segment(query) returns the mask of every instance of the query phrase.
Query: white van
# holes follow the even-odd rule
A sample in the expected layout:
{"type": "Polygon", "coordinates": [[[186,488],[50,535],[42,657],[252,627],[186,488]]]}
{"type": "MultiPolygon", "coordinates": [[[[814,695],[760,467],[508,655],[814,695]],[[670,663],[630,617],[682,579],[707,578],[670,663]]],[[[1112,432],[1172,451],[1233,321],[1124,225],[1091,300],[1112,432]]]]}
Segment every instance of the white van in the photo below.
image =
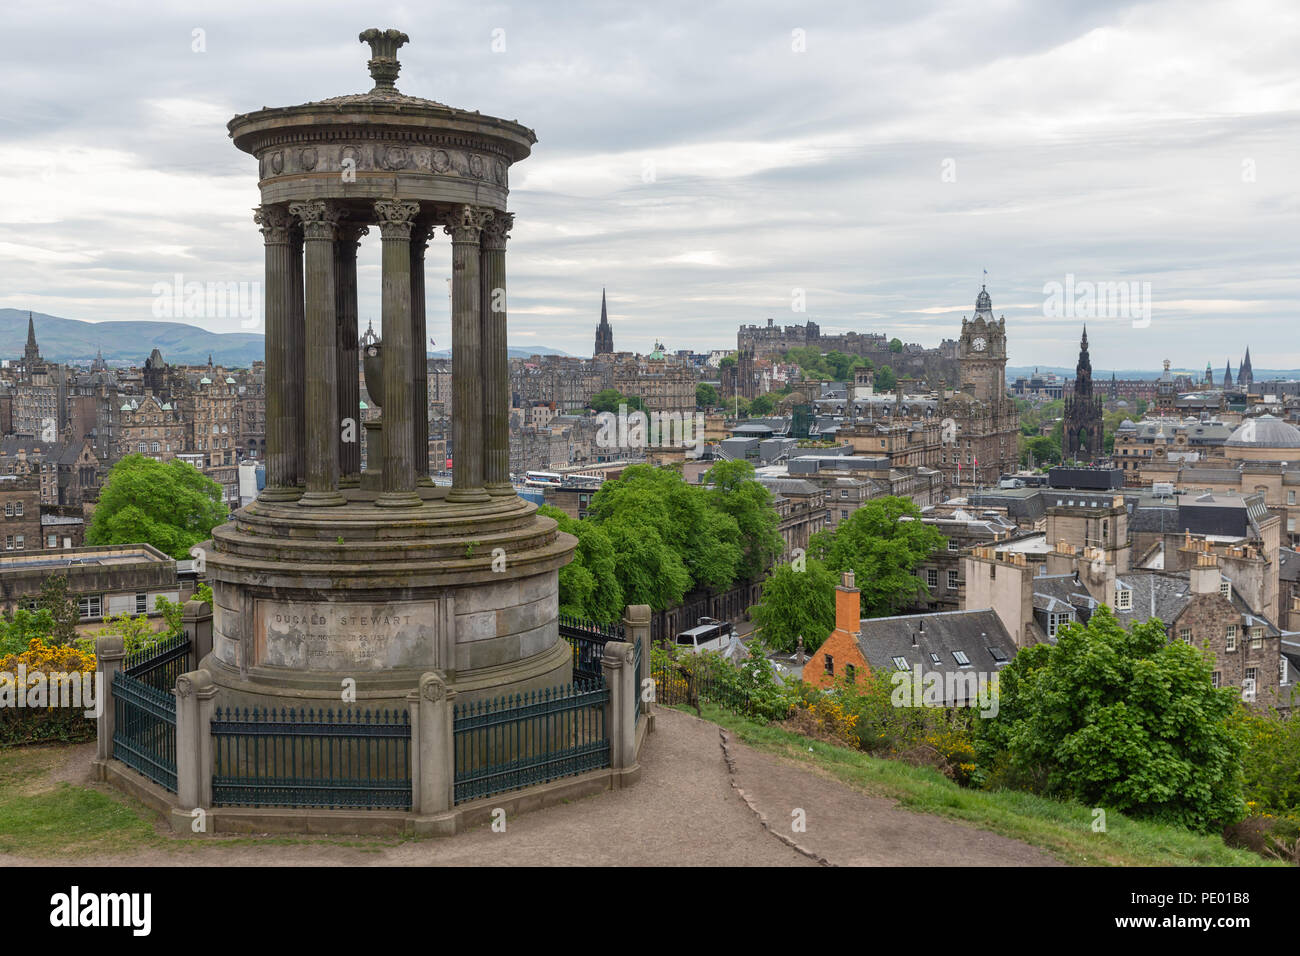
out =
{"type": "Polygon", "coordinates": [[[677,635],[675,642],[679,648],[689,648],[694,654],[703,651],[723,651],[730,642],[733,629],[731,623],[706,617],[701,619],[698,625],[677,635]]]}

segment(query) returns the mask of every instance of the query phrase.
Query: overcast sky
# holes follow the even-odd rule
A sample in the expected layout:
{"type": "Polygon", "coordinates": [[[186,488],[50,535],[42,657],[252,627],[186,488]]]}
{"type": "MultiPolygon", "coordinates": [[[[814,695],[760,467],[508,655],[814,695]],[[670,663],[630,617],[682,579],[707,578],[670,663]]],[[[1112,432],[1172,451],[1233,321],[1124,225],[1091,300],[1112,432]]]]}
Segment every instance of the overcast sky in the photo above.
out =
{"type": "MultiPolygon", "coordinates": [[[[524,122],[539,136],[533,155],[512,171],[510,204],[517,217],[508,259],[511,345],[545,345],[589,356],[603,287],[607,287],[616,349],[734,347],[739,323],[818,321],[824,330],[880,331],[929,346],[956,335],[985,275],[996,313],[1007,315],[1011,364],[1074,365],[1080,319],[1044,316],[1047,282],[1149,282],[1151,315],[1089,321],[1094,367],[1222,367],[1250,344],[1255,367],[1300,367],[1296,330],[1300,151],[1300,6],[1292,0],[1248,2],[712,3],[705,0],[583,4],[245,2],[100,5],[43,1],[3,7],[0,70],[0,305],[92,321],[151,318],[152,287],[179,272],[189,281],[260,281],[264,253],[249,210],[258,202],[255,160],[233,148],[224,125],[233,114],[370,89],[360,29],[396,27],[409,34],[398,85],[403,92],[524,122]],[[804,290],[807,312],[791,310],[794,289],[804,290]]],[[[445,288],[449,240],[439,236],[430,251],[430,328],[439,348],[450,345],[445,288]]],[[[379,240],[372,234],[361,249],[361,318],[379,317],[379,240]]],[[[196,322],[218,331],[239,331],[239,319],[196,322]]]]}

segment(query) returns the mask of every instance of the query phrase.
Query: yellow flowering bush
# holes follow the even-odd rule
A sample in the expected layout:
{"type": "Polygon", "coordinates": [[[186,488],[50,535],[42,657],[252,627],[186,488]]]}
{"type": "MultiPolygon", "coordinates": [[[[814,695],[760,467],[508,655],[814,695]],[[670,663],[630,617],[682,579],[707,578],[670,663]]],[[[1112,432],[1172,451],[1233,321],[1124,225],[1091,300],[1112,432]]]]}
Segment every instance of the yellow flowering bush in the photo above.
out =
{"type": "Polygon", "coordinates": [[[97,668],[94,656],[74,646],[50,644],[39,638],[31,638],[26,651],[0,657],[0,746],[56,740],[67,741],[89,739],[95,735],[95,721],[85,716],[83,706],[60,706],[49,682],[56,676],[80,672],[84,675],[93,675],[97,668]],[[27,706],[44,680],[47,687],[43,705],[27,706]],[[16,706],[20,694],[24,703],[22,707],[16,706]],[[19,683],[19,672],[25,675],[19,683]]]}

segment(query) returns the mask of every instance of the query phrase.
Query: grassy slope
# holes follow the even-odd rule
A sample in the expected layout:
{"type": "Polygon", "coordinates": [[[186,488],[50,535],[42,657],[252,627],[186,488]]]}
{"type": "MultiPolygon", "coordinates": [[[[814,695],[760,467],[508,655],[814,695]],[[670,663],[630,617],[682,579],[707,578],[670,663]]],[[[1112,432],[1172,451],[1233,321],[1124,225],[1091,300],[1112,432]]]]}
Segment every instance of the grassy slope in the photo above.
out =
{"type": "Polygon", "coordinates": [[[1130,819],[1112,810],[1106,814],[1107,833],[1092,832],[1093,809],[1071,802],[1063,802],[1016,791],[984,791],[962,788],[932,769],[914,767],[898,761],[873,758],[859,751],[815,741],[774,726],[760,725],[704,702],[704,717],[734,731],[741,741],[757,749],[797,760],[854,788],[875,796],[891,797],[910,810],[943,816],[1047,849],[1064,862],[1072,865],[1221,866],[1249,866],[1270,865],[1252,852],[1227,847],[1218,836],[1194,834],[1180,828],[1130,819]]]}

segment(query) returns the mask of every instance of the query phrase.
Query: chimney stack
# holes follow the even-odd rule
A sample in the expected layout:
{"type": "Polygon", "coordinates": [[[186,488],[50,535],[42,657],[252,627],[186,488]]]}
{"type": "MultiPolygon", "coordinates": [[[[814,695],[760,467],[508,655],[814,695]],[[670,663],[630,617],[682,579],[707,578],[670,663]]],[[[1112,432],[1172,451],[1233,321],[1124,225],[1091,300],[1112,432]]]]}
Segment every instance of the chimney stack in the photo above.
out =
{"type": "Polygon", "coordinates": [[[1190,589],[1193,594],[1218,594],[1220,590],[1221,576],[1217,556],[1211,553],[1202,553],[1197,556],[1196,564],[1189,570],[1190,584],[1190,589]]]}
{"type": "Polygon", "coordinates": [[[836,630],[851,635],[857,635],[860,630],[861,613],[860,602],[860,593],[855,584],[854,572],[850,570],[843,573],[842,584],[836,587],[836,630]]]}

